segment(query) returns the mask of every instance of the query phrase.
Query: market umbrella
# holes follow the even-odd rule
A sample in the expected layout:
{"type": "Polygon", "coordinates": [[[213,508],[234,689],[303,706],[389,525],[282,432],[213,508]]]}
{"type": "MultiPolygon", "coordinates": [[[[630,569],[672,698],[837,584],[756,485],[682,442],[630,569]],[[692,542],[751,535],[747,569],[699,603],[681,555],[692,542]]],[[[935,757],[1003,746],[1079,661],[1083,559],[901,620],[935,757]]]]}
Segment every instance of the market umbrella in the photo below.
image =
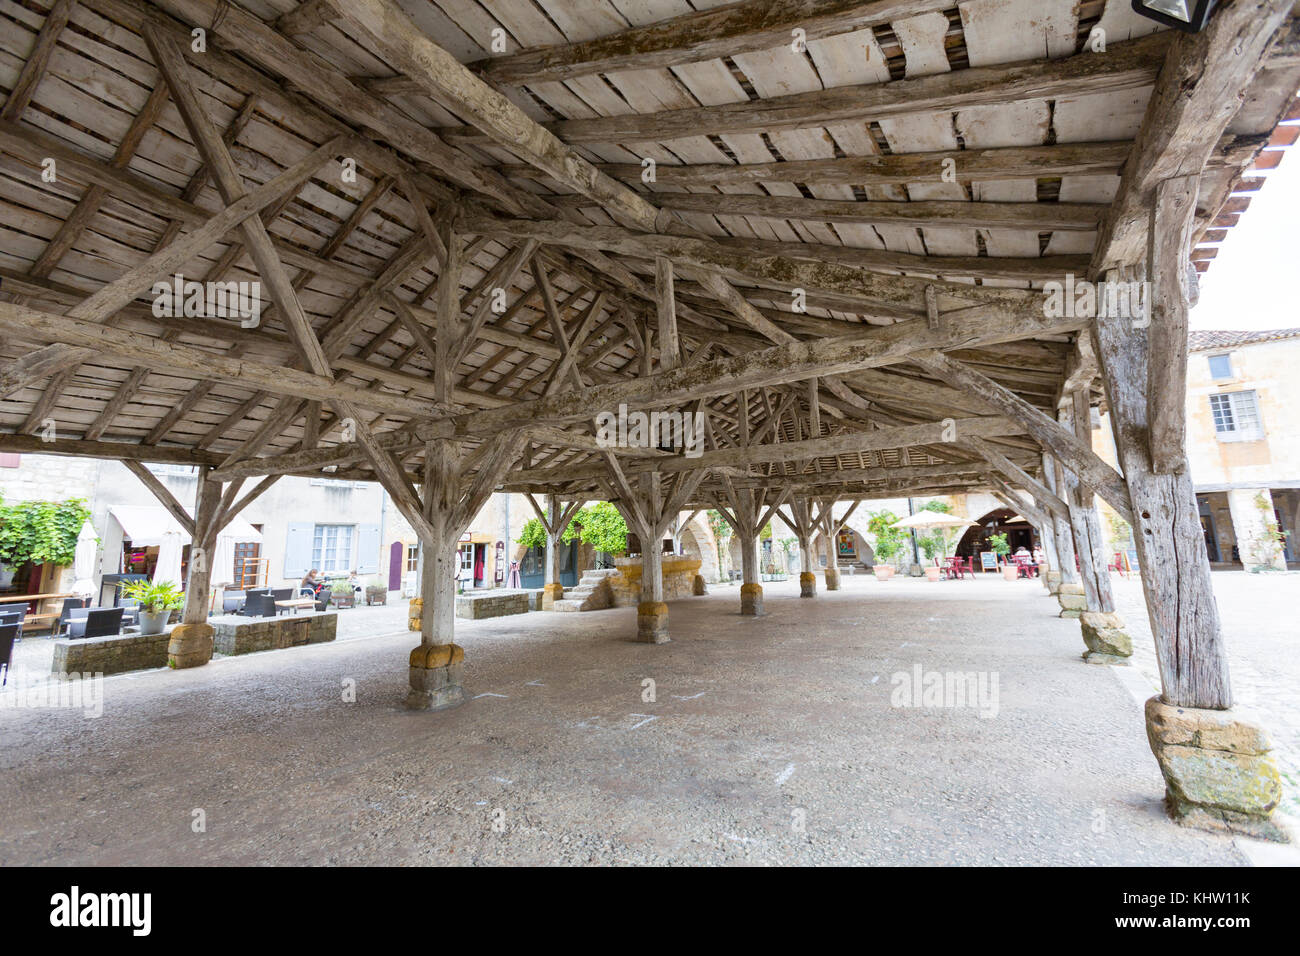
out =
{"type": "Polygon", "coordinates": [[[901,519],[893,524],[894,528],[910,528],[921,529],[965,527],[977,523],[966,517],[938,512],[923,511],[901,519]]]}
{"type": "Polygon", "coordinates": [[[182,536],[179,531],[167,531],[162,535],[156,564],[152,579],[154,583],[169,581],[177,585],[181,584],[182,536]]]}
{"type": "Polygon", "coordinates": [[[78,537],[74,557],[74,576],[75,582],[72,589],[75,594],[82,597],[94,596],[95,588],[93,578],[98,539],[91,522],[87,520],[83,525],[78,537]]]}
{"type": "Polygon", "coordinates": [[[234,566],[235,536],[227,534],[220,534],[217,539],[216,546],[212,556],[210,586],[214,588],[233,583],[234,579],[234,566]]]}

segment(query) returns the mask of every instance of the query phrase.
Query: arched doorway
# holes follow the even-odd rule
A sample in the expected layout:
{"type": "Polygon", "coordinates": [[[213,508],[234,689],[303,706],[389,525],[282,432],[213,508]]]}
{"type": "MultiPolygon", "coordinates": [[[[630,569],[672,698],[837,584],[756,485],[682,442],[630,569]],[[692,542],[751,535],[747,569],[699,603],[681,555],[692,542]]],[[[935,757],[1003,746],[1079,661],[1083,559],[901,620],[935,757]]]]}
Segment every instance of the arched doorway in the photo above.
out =
{"type": "Polygon", "coordinates": [[[955,552],[957,556],[978,558],[981,552],[992,550],[989,544],[989,536],[1005,533],[1012,554],[1022,547],[1031,552],[1035,546],[1035,536],[1032,526],[1026,521],[1022,520],[1013,522],[1008,519],[1019,517],[1017,513],[1009,509],[1003,508],[989,512],[978,519],[977,524],[967,529],[958,544],[955,552]]]}

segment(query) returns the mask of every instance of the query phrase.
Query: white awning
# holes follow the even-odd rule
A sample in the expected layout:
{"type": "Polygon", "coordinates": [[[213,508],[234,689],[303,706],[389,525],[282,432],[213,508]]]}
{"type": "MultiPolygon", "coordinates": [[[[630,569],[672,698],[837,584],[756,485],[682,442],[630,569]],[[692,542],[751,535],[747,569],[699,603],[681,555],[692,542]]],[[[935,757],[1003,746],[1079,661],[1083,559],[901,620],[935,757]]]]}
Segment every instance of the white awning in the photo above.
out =
{"type": "MultiPolygon", "coordinates": [[[[174,533],[180,535],[182,545],[191,543],[190,536],[165,507],[159,506],[114,505],[110,507],[110,514],[122,528],[124,538],[129,539],[133,547],[159,546],[165,534],[174,533]]],[[[262,541],[261,534],[244,519],[236,516],[220,534],[237,543],[262,541]]]]}

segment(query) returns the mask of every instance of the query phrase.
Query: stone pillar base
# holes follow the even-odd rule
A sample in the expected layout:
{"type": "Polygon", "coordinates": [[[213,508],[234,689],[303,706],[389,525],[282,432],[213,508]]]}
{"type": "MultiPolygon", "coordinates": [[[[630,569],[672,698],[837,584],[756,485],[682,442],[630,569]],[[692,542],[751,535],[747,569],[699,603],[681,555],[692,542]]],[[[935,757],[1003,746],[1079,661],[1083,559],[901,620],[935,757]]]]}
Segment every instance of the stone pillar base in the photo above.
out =
{"type": "Polygon", "coordinates": [[[744,583],[740,587],[741,607],[741,615],[758,616],[764,615],[763,602],[763,590],[760,583],[744,583]]]}
{"type": "Polygon", "coordinates": [[[1090,663],[1126,665],[1132,653],[1132,642],[1130,637],[1123,629],[1123,622],[1119,615],[1113,612],[1084,611],[1080,617],[1082,636],[1087,649],[1082,658],[1090,663]]]}
{"type": "Polygon", "coordinates": [[[542,610],[553,610],[554,602],[563,599],[564,588],[560,583],[549,583],[544,585],[542,592],[541,604],[542,610]]]}
{"type": "Polygon", "coordinates": [[[693,580],[692,590],[693,596],[703,596],[707,594],[706,582],[702,575],[696,574],[693,580]]]}
{"type": "Polygon", "coordinates": [[[411,599],[408,606],[408,630],[415,632],[420,632],[422,627],[421,619],[422,607],[422,599],[417,597],[411,599]]]}
{"type": "Polygon", "coordinates": [[[409,676],[410,688],[406,701],[407,708],[417,710],[439,710],[457,706],[467,698],[461,682],[463,663],[463,648],[456,644],[434,645],[421,644],[411,651],[409,661],[409,676]]]}
{"type": "Polygon", "coordinates": [[[639,602],[637,609],[637,632],[636,641],[644,643],[660,644],[669,642],[668,623],[668,608],[665,602],[639,602]]]}
{"type": "Polygon", "coordinates": [[[801,572],[799,576],[801,598],[811,598],[816,596],[816,577],[815,573],[809,572],[801,572]]]}
{"type": "Polygon", "coordinates": [[[175,669],[189,668],[204,665],[212,659],[214,628],[206,623],[176,625],[170,634],[168,645],[168,667],[175,669]]]}
{"type": "Polygon", "coordinates": [[[1266,732],[1259,726],[1239,719],[1231,710],[1210,710],[1172,706],[1154,696],[1146,702],[1145,711],[1148,739],[1166,782],[1166,806],[1176,822],[1184,825],[1289,843],[1290,834],[1270,817],[1282,798],[1280,775],[1270,754],[1272,744],[1266,732]]]}
{"type": "Polygon", "coordinates": [[[1057,595],[1058,601],[1061,607],[1060,617],[1078,619],[1087,608],[1087,602],[1083,587],[1081,583],[1061,583],[1057,595]]]}
{"type": "Polygon", "coordinates": [[[841,576],[840,571],[837,567],[827,567],[824,572],[825,584],[827,591],[840,590],[840,580],[841,576]]]}
{"type": "Polygon", "coordinates": [[[1057,595],[1061,586],[1061,571],[1049,570],[1043,576],[1043,580],[1048,592],[1053,596],[1057,595]]]}

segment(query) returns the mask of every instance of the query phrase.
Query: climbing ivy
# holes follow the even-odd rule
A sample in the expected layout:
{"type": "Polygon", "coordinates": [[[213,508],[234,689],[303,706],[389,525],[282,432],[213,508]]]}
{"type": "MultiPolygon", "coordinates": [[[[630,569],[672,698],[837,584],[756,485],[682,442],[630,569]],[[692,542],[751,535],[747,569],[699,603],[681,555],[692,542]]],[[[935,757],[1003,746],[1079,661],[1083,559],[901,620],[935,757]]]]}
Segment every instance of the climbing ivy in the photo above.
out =
{"type": "Polygon", "coordinates": [[[546,542],[546,535],[545,530],[540,521],[535,517],[525,523],[518,537],[518,543],[525,548],[544,547],[546,542]]]}
{"type": "Polygon", "coordinates": [[[624,554],[627,549],[628,528],[625,521],[614,505],[608,502],[600,502],[580,509],[562,536],[562,540],[567,544],[577,537],[596,551],[608,554],[624,554]]]}
{"type": "Polygon", "coordinates": [[[75,498],[60,502],[23,502],[12,505],[0,505],[0,565],[16,568],[24,563],[67,565],[73,563],[78,536],[90,512],[84,499],[75,498]]]}

